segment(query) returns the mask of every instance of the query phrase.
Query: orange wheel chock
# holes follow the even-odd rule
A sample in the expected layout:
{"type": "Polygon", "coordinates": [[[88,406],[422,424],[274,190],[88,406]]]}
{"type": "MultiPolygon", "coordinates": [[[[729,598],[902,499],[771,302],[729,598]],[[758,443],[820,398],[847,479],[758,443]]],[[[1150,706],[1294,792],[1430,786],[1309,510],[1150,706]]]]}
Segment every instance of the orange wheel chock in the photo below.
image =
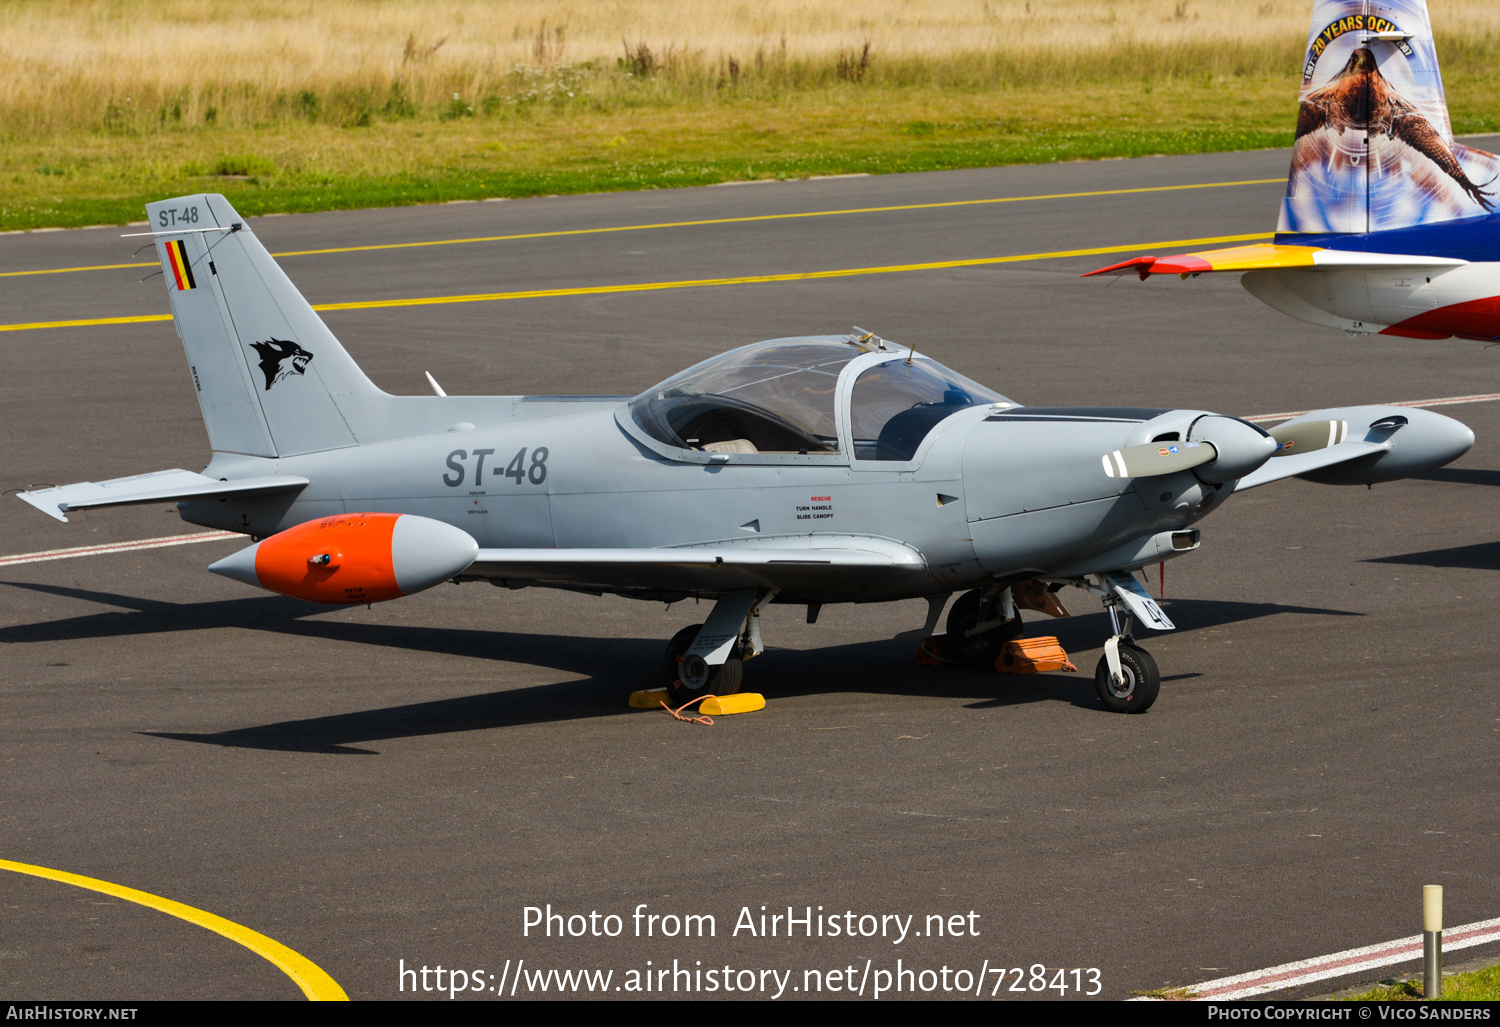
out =
{"type": "Polygon", "coordinates": [[[995,669],[1002,673],[1017,674],[1034,673],[1060,670],[1074,673],[1078,669],[1069,659],[1055,636],[1016,639],[1007,643],[995,662],[995,669]]]}

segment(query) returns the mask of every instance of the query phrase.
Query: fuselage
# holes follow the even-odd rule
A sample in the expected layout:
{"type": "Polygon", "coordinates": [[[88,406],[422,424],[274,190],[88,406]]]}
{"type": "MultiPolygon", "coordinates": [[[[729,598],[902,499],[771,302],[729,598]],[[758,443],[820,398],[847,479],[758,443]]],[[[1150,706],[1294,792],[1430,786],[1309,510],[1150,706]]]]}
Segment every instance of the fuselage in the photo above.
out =
{"type": "Polygon", "coordinates": [[[1387,267],[1365,270],[1276,269],[1246,272],[1242,280],[1245,288],[1268,305],[1303,320],[1358,333],[1374,333],[1435,340],[1452,336],[1488,340],[1500,338],[1500,215],[1488,215],[1360,234],[1277,234],[1276,244],[1319,247],[1330,250],[1463,260],[1469,263],[1452,267],[1387,267]]]}
{"type": "MultiPolygon", "coordinates": [[[[263,536],[327,515],[368,510],[416,514],[460,527],[486,548],[660,547],[755,536],[843,533],[895,538],[922,552],[929,576],[883,599],[950,591],[1001,577],[1061,570],[1145,535],[1186,526],[1210,511],[1233,487],[1205,485],[1189,472],[1147,479],[1149,496],[1132,480],[1109,479],[1101,470],[1101,454],[1160,436],[1183,437],[1202,411],[994,408],[987,404],[953,413],[932,429],[911,461],[895,463],[821,453],[767,464],[739,454],[714,464],[670,458],[644,445],[622,426],[620,401],[558,403],[554,414],[276,460],[217,453],[205,474],[221,478],[274,473],[308,478],[311,483],[297,495],[181,503],[182,516],[193,523],[263,536]]],[[[851,596],[825,595],[819,601],[844,601],[851,596]]]]}

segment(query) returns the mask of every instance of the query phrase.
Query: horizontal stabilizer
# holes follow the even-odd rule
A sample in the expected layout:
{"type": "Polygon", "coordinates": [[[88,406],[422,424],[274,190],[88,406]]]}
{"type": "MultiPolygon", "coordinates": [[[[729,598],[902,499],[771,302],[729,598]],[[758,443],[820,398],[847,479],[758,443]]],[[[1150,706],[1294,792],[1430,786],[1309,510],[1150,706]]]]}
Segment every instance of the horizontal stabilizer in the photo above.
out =
{"type": "Polygon", "coordinates": [[[528,549],[480,549],[476,560],[461,576],[502,579],[508,583],[604,591],[717,593],[747,589],[844,591],[864,586],[874,589],[906,583],[927,573],[927,563],[920,553],[901,542],[872,536],[816,535],[729,540],[666,548],[528,549]]]}
{"type": "Polygon", "coordinates": [[[1256,244],[1246,246],[1163,257],[1144,256],[1090,272],[1081,277],[1134,272],[1142,279],[1159,274],[1177,274],[1183,277],[1208,272],[1240,272],[1271,269],[1346,270],[1458,267],[1469,262],[1456,258],[1383,253],[1281,244],[1256,244]]]}
{"type": "Polygon", "coordinates": [[[87,482],[20,493],[17,497],[59,521],[67,521],[66,512],[71,510],[230,496],[259,496],[300,489],[308,484],[308,479],[289,475],[271,475],[223,481],[180,468],[98,482],[87,482]]]}

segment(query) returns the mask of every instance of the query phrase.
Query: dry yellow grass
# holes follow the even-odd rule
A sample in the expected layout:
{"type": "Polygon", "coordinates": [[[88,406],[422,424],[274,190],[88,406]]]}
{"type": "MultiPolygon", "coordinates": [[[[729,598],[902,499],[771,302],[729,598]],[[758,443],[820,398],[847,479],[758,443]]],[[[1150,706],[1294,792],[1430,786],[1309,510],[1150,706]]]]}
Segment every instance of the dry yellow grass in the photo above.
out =
{"type": "MultiPolygon", "coordinates": [[[[1227,66],[1258,74],[1299,46],[1307,31],[1308,0],[734,0],[198,0],[11,0],[0,7],[0,127],[27,136],[87,125],[144,129],[227,121],[252,124],[288,117],[346,123],[373,115],[443,112],[454,96],[476,108],[538,93],[609,96],[617,81],[589,81],[592,71],[617,71],[621,56],[649,53],[644,70],[656,77],[717,86],[720,79],[796,86],[837,76],[841,56],[859,75],[954,84],[953,79],[1076,77],[1083,70],[1122,76],[1181,73],[1219,54],[1227,66]],[[591,67],[558,77],[555,68],[591,67]]],[[[1444,36],[1469,39],[1500,34],[1500,6],[1489,0],[1434,0],[1434,16],[1444,36]]]]}
{"type": "MultiPolygon", "coordinates": [[[[0,8],[0,229],[134,218],[143,199],[210,188],[231,193],[244,212],[321,209],[474,197],[695,184],[732,178],[910,170],[1279,145],[1289,141],[1311,0],[153,0],[3,0],[0,8]]],[[[1500,60],[1500,5],[1491,0],[1430,0],[1456,129],[1469,132],[1500,126],[1492,85],[1500,60]]]]}

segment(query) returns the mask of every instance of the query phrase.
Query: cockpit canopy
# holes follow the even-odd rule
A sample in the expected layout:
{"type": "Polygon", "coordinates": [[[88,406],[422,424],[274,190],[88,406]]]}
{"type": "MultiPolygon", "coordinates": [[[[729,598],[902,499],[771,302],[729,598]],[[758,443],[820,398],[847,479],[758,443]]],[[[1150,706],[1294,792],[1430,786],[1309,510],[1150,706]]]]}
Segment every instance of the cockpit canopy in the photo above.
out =
{"type": "Polygon", "coordinates": [[[909,461],[932,429],[948,416],[975,405],[1010,402],[1003,397],[936,362],[918,357],[908,363],[905,357],[893,357],[861,371],[854,384],[851,400],[850,423],[856,460],[909,461]]]}
{"type": "MultiPolygon", "coordinates": [[[[635,398],[628,406],[632,420],[650,437],[670,447],[726,454],[836,454],[841,452],[836,405],[839,378],[853,360],[877,349],[862,340],[818,337],[774,340],[741,347],[699,363],[635,398]]],[[[1005,402],[1004,398],[931,360],[893,351],[890,358],[873,364],[863,361],[852,391],[850,419],[855,460],[910,461],[924,438],[940,420],[970,405],[1005,402]]]]}

